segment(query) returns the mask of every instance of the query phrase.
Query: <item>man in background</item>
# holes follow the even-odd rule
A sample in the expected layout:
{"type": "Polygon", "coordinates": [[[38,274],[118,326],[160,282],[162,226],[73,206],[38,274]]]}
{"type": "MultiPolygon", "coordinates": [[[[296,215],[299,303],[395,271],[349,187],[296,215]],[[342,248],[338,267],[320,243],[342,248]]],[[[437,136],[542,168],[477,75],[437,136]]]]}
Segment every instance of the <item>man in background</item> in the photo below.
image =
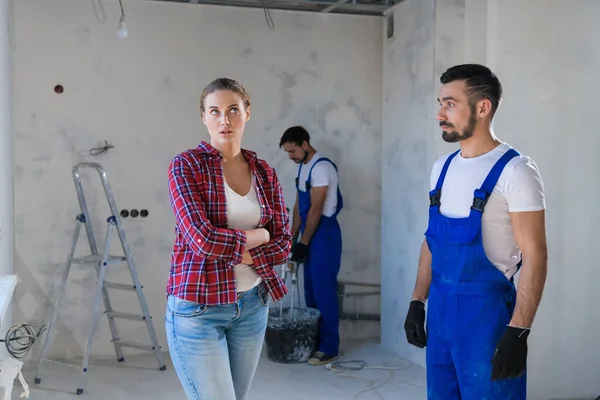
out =
{"type": "Polygon", "coordinates": [[[337,295],[337,277],[341,266],[342,236],[337,217],[343,206],[343,200],[339,188],[337,166],[329,159],[321,155],[311,146],[309,133],[302,126],[294,126],[286,130],[280,140],[280,145],[288,154],[290,159],[299,164],[296,182],[297,195],[293,213],[292,236],[295,243],[292,249],[291,260],[298,263],[303,263],[305,300],[307,307],[318,309],[321,315],[317,350],[309,360],[309,364],[320,365],[330,362],[338,356],[339,348],[339,309],[337,295]]]}

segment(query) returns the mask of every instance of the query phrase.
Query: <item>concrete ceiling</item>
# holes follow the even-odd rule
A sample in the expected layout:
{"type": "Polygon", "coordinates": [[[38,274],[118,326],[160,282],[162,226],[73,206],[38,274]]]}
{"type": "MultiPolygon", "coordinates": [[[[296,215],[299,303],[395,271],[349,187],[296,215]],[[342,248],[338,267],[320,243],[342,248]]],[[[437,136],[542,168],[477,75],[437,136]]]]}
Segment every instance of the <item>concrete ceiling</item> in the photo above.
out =
{"type": "Polygon", "coordinates": [[[386,9],[405,0],[150,0],[153,1],[174,2],[196,4],[205,4],[223,6],[243,7],[285,10],[320,12],[366,15],[383,15],[386,9]]]}

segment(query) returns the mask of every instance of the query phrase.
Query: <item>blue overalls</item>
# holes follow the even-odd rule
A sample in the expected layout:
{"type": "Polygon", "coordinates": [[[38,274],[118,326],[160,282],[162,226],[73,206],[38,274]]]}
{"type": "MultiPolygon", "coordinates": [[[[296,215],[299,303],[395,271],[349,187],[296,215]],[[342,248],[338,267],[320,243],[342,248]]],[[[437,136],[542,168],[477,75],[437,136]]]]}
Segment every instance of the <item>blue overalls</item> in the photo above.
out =
{"type": "MultiPolygon", "coordinates": [[[[335,213],[329,217],[322,215],[318,226],[311,239],[307,257],[304,262],[304,286],[306,307],[318,309],[321,315],[318,350],[330,356],[337,356],[339,347],[339,308],[337,296],[337,277],[341,266],[342,236],[337,217],[343,207],[343,201],[338,183],[337,194],[337,207],[335,213]]],[[[299,181],[302,164],[300,164],[296,181],[296,188],[298,192],[299,213],[301,218],[301,230],[304,231],[311,203],[310,194],[311,187],[310,183],[314,166],[321,162],[330,162],[337,171],[337,166],[330,160],[324,157],[319,159],[311,166],[306,183],[305,191],[300,190],[299,181]]]]}
{"type": "Polygon", "coordinates": [[[426,240],[432,255],[432,275],[427,315],[427,344],[426,351],[428,400],[520,400],[526,398],[526,375],[515,379],[492,381],[492,360],[496,346],[511,319],[516,299],[514,281],[506,278],[487,258],[483,248],[481,224],[484,207],[507,163],[520,153],[511,148],[495,164],[479,189],[474,191],[474,197],[469,216],[465,218],[447,218],[440,213],[440,199],[444,181],[449,165],[459,151],[450,155],[442,169],[435,189],[430,192],[429,222],[426,234],[426,240]]]}

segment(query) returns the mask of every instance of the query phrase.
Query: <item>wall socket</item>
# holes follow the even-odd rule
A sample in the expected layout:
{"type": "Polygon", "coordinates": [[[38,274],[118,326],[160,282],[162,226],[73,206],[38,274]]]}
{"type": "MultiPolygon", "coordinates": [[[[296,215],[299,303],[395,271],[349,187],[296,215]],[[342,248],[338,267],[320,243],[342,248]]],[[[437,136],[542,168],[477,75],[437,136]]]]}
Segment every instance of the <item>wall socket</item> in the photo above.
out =
{"type": "Polygon", "coordinates": [[[135,209],[127,210],[128,209],[125,209],[121,210],[120,215],[123,218],[129,218],[127,217],[135,218],[140,217],[144,218],[148,217],[149,213],[150,212],[146,209],[139,210],[135,209]]]}

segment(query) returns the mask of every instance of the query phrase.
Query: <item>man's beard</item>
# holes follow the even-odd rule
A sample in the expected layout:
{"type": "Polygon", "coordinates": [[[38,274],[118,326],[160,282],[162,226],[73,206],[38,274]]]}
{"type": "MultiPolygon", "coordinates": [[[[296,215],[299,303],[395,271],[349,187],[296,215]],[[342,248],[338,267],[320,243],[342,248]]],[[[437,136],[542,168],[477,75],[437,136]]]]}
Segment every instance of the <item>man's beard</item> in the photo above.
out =
{"type": "MultiPolygon", "coordinates": [[[[477,120],[475,114],[475,106],[471,106],[470,114],[467,126],[460,133],[456,130],[450,131],[443,131],[442,136],[443,140],[449,143],[455,143],[469,138],[473,135],[475,127],[477,120]]],[[[441,127],[445,126],[453,129],[453,125],[442,121],[440,124],[441,127]]]]}
{"type": "Polygon", "coordinates": [[[303,150],[304,154],[304,156],[300,159],[294,159],[295,163],[299,164],[304,163],[304,162],[307,158],[308,156],[308,152],[307,152],[303,150]]]}

